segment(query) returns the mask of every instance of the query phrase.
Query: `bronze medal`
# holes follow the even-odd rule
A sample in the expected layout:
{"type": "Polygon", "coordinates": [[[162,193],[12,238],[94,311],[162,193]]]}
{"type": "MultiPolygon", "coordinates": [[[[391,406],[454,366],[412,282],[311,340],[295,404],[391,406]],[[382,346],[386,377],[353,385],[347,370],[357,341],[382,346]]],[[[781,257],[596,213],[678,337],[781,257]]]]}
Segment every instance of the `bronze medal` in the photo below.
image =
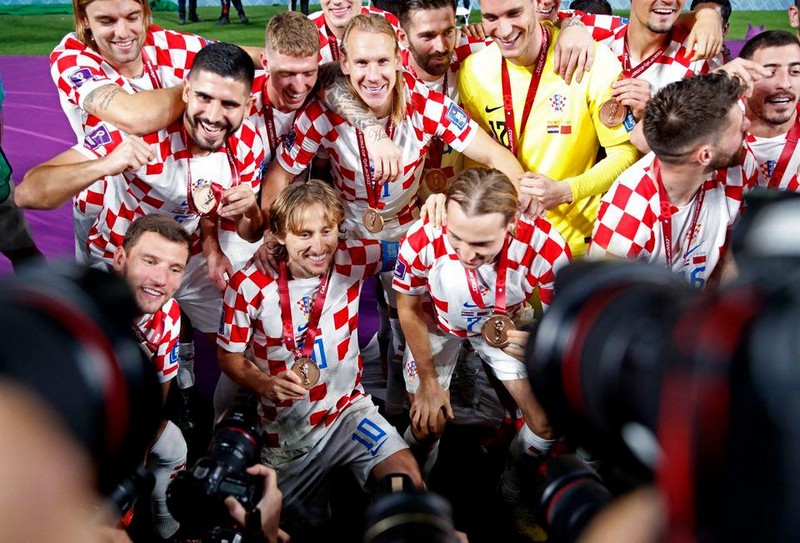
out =
{"type": "Polygon", "coordinates": [[[493,315],[483,325],[481,331],[482,336],[486,343],[493,347],[500,348],[504,348],[508,343],[508,331],[517,329],[511,319],[505,315],[493,315]]]}
{"type": "Polygon", "coordinates": [[[608,100],[601,105],[599,116],[602,123],[606,126],[612,128],[616,127],[622,124],[627,114],[627,108],[613,98],[608,100]]]}
{"type": "Polygon", "coordinates": [[[320,373],[319,369],[311,358],[303,356],[296,359],[291,369],[294,373],[300,377],[302,386],[307,390],[311,388],[318,383],[320,377],[320,373]]]}
{"type": "Polygon", "coordinates": [[[447,188],[447,177],[441,169],[436,168],[429,170],[425,173],[425,181],[426,185],[431,192],[435,194],[444,193],[447,188]]]}
{"type": "Polygon", "coordinates": [[[375,234],[381,232],[384,227],[384,220],[378,211],[370,207],[363,213],[362,221],[366,229],[371,233],[375,234]]]}
{"type": "Polygon", "coordinates": [[[206,215],[212,212],[216,208],[217,204],[216,197],[213,191],[210,183],[203,183],[193,189],[191,193],[194,206],[200,215],[206,215]]]}

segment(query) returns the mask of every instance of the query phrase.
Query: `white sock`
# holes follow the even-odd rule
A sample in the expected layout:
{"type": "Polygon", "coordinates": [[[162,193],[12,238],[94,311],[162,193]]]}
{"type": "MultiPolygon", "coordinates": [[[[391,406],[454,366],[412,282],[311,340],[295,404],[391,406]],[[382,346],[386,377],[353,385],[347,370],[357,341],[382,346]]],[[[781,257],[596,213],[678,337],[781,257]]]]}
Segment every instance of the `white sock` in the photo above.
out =
{"type": "Polygon", "coordinates": [[[175,473],[186,467],[187,446],[182,434],[176,425],[168,420],[165,428],[150,450],[146,460],[145,467],[155,476],[155,483],[151,498],[151,506],[153,518],[153,526],[161,538],[167,539],[176,533],[180,525],[169,512],[166,501],[166,490],[175,473]]]}
{"type": "Polygon", "coordinates": [[[178,387],[182,390],[192,387],[195,383],[194,366],[194,359],[195,351],[193,342],[185,343],[178,343],[178,359],[179,367],[176,379],[178,387]]]}
{"type": "Polygon", "coordinates": [[[420,467],[424,479],[427,480],[438,458],[440,438],[428,443],[420,443],[413,434],[409,425],[403,436],[420,467]]]}
{"type": "Polygon", "coordinates": [[[535,457],[544,455],[548,453],[556,441],[545,439],[535,434],[526,423],[517,433],[509,446],[509,450],[512,458],[519,459],[525,454],[535,457]]]}

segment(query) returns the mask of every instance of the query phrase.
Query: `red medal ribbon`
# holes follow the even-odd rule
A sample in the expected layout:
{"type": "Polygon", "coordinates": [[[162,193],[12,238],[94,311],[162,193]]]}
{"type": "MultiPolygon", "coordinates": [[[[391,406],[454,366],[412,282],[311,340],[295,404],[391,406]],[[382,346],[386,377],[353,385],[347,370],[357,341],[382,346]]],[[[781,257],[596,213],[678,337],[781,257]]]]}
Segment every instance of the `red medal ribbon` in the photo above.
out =
{"type": "Polygon", "coordinates": [[[641,62],[635,67],[631,68],[631,62],[625,35],[628,27],[625,27],[622,32],[623,36],[623,57],[622,61],[623,67],[623,78],[637,78],[653,64],[666,50],[671,40],[671,34],[667,45],[663,46],[641,62]]]}
{"type": "MultiPolygon", "coordinates": [[[[236,166],[235,158],[230,148],[230,137],[225,143],[225,149],[230,169],[232,182],[232,187],[240,184],[241,180],[239,172],[236,166]]],[[[191,154],[188,155],[187,162],[187,200],[189,208],[193,213],[203,216],[194,206],[192,195],[192,188],[193,180],[191,170],[191,154]]],[[[223,190],[219,184],[211,182],[211,189],[218,203],[221,201],[223,190]]],[[[181,124],[181,134],[183,142],[188,152],[189,149],[188,144],[188,137],[185,130],[185,126],[181,124]]],[[[206,215],[211,218],[216,217],[216,206],[213,211],[206,215]]]]}
{"type": "Polygon", "coordinates": [[[295,358],[310,357],[313,350],[314,341],[319,331],[319,323],[326,296],[330,272],[321,276],[317,293],[313,302],[302,346],[299,350],[296,344],[291,314],[291,304],[289,296],[288,271],[286,261],[281,261],[279,268],[278,284],[284,341],[286,348],[294,354],[295,358]]]}
{"type": "MultiPolygon", "coordinates": [[[[507,313],[506,306],[506,275],[508,267],[508,257],[509,235],[507,234],[501,251],[497,269],[497,275],[495,289],[495,306],[494,313],[503,315],[507,313]]],[[[485,309],[485,304],[478,285],[478,278],[475,269],[464,268],[467,279],[467,283],[473,300],[479,308],[485,309]]]]}
{"type": "MultiPolygon", "coordinates": [[[[424,168],[424,170],[435,169],[440,169],[443,155],[444,143],[438,136],[434,136],[430,141],[424,168]]],[[[448,95],[448,80],[447,73],[445,71],[443,83],[443,94],[448,95]]]]}
{"type": "Polygon", "coordinates": [[[265,79],[264,87],[262,91],[262,112],[265,122],[267,133],[271,159],[275,159],[275,151],[280,141],[277,135],[274,119],[273,109],[268,95],[269,77],[265,79]]]}
{"type": "Polygon", "coordinates": [[[163,88],[162,87],[159,76],[144,47],[142,47],[141,52],[142,59],[144,66],[144,68],[149,77],[151,81],[152,86],[154,90],[163,88]]]}
{"type": "MultiPolygon", "coordinates": [[[[356,134],[363,174],[367,196],[368,204],[370,208],[377,210],[380,198],[377,183],[373,178],[367,149],[363,133],[361,130],[356,129],[356,134]]],[[[393,140],[394,134],[394,125],[391,119],[388,120],[386,130],[390,140],[393,140]]]]}
{"type": "MultiPolygon", "coordinates": [[[[664,243],[665,254],[668,269],[672,269],[673,260],[672,227],[671,217],[677,209],[671,205],[661,176],[660,163],[655,158],[652,169],[659,192],[659,197],[661,204],[661,213],[658,218],[661,224],[664,243]]],[[[696,202],[694,212],[686,235],[687,239],[687,251],[690,247],[694,235],[694,231],[698,222],[704,199],[705,193],[704,186],[701,186],[696,196],[696,202]]]]}
{"type": "MultiPolygon", "coordinates": [[[[550,39],[550,33],[547,27],[540,24],[543,35],[541,47],[536,60],[534,73],[531,79],[527,93],[520,126],[520,140],[523,134],[527,123],[539,85],[546,61],[550,39]]],[[[509,149],[516,157],[518,145],[518,140],[516,136],[516,132],[509,74],[507,64],[507,60],[503,57],[501,65],[501,72],[503,99],[503,104],[506,122],[506,127],[509,143],[509,149]]]]}
{"type": "Polygon", "coordinates": [[[333,61],[338,61],[340,57],[338,42],[337,38],[330,29],[326,22],[324,26],[326,32],[331,50],[333,61]]]}
{"type": "Polygon", "coordinates": [[[795,122],[787,135],[785,143],[779,159],[773,172],[769,180],[768,186],[771,188],[778,188],[788,165],[800,139],[800,117],[796,116],[795,122]]]}

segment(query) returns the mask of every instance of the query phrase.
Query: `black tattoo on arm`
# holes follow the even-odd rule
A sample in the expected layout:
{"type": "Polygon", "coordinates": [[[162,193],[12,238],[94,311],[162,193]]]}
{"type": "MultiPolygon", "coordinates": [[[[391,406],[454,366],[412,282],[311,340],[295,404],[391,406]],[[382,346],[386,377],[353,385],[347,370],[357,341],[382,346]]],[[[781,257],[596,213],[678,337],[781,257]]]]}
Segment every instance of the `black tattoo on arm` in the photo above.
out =
{"type": "Polygon", "coordinates": [[[338,63],[328,63],[320,67],[319,77],[321,88],[319,95],[320,99],[332,110],[358,129],[365,133],[373,142],[382,139],[378,132],[386,137],[385,131],[375,116],[347,83],[347,79],[342,72],[338,63]]]}
{"type": "Polygon", "coordinates": [[[560,25],[560,29],[562,30],[571,26],[586,26],[579,17],[575,16],[569,18],[562,21],[560,25]]]}
{"type": "Polygon", "coordinates": [[[113,84],[105,85],[91,92],[86,98],[84,102],[84,109],[91,114],[96,114],[106,111],[114,97],[118,94],[125,91],[117,85],[113,84]]]}

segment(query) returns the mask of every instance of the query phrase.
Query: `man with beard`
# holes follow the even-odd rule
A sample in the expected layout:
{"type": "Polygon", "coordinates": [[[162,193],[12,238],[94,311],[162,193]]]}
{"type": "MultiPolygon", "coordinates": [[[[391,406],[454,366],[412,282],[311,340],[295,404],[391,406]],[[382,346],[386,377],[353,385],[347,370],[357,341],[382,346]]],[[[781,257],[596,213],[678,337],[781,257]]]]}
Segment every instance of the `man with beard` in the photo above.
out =
{"type": "Polygon", "coordinates": [[[620,176],[602,200],[588,254],[591,259],[610,256],[658,263],[682,275],[694,286],[703,287],[715,273],[724,273],[716,269],[723,260],[729,229],[739,215],[743,193],[757,182],[758,170],[754,156],[743,144],[749,123],[739,102],[744,89],[740,81],[723,73],[715,73],[670,83],[653,97],[645,110],[642,131],[652,151],[620,176]]]}
{"type": "Polygon", "coordinates": [[[183,87],[184,115],[164,129],[141,138],[133,136],[123,139],[119,133],[111,130],[67,151],[29,171],[21,185],[28,185],[17,196],[17,202],[24,207],[51,209],[60,206],[75,194],[98,179],[106,178],[106,190],[103,209],[90,231],[89,246],[92,264],[109,266],[130,223],[139,216],[151,214],[169,215],[195,238],[194,257],[189,261],[184,282],[176,295],[184,312],[201,332],[216,334],[222,304],[221,295],[233,270],[218,241],[217,224],[220,219],[234,219],[238,235],[252,242],[259,238],[262,216],[255,199],[260,183],[259,166],[263,159],[263,145],[252,123],[243,119],[251,104],[250,92],[254,73],[253,61],[242,49],[230,44],[216,43],[201,50],[183,87]]]}
{"type": "Polygon", "coordinates": [[[399,23],[397,17],[391,13],[371,6],[362,6],[361,0],[320,0],[321,11],[313,13],[309,17],[319,30],[320,49],[319,56],[319,63],[322,64],[334,61],[339,61],[340,57],[341,43],[346,26],[355,15],[373,13],[383,16],[391,25],[395,31],[399,31],[399,23]]]}
{"type": "MultiPolygon", "coordinates": [[[[173,220],[162,215],[151,215],[135,220],[127,230],[122,245],[116,249],[112,265],[115,272],[125,279],[134,296],[141,317],[132,326],[137,339],[156,370],[165,401],[172,379],[178,374],[178,356],[177,351],[181,324],[179,307],[173,296],[181,284],[190,254],[191,241],[189,235],[173,220]]],[[[178,427],[171,421],[164,420],[146,457],[145,466],[156,478],[151,498],[152,502],[153,525],[160,537],[167,539],[177,531],[179,525],[169,513],[166,503],[166,492],[169,482],[186,463],[187,449],[186,443],[178,427]]]]}
{"type": "Polygon", "coordinates": [[[623,65],[623,75],[613,85],[612,97],[621,105],[629,109],[636,120],[640,120],[646,105],[652,94],[667,84],[685,77],[707,73],[725,62],[720,54],[706,59],[710,52],[719,50],[722,45],[722,18],[715,6],[704,4],[695,12],[685,15],[679,27],[678,20],[686,0],[631,0],[630,21],[626,24],[621,17],[590,14],[582,16],[580,20],[590,29],[595,40],[611,49],[623,65]],[[690,37],[689,25],[693,26],[696,34],[713,36],[709,40],[703,41],[703,49],[694,50],[694,39],[690,37]]]}
{"type": "Polygon", "coordinates": [[[800,153],[797,148],[800,131],[797,108],[800,94],[800,40],[788,31],[772,30],[759,34],[747,42],[740,52],[740,58],[750,61],[767,70],[765,74],[756,73],[755,66],[750,74],[753,80],[751,93],[746,102],[746,114],[750,122],[748,143],[756,158],[760,169],[759,186],[800,192],[797,173],[800,166],[800,153]]]}

